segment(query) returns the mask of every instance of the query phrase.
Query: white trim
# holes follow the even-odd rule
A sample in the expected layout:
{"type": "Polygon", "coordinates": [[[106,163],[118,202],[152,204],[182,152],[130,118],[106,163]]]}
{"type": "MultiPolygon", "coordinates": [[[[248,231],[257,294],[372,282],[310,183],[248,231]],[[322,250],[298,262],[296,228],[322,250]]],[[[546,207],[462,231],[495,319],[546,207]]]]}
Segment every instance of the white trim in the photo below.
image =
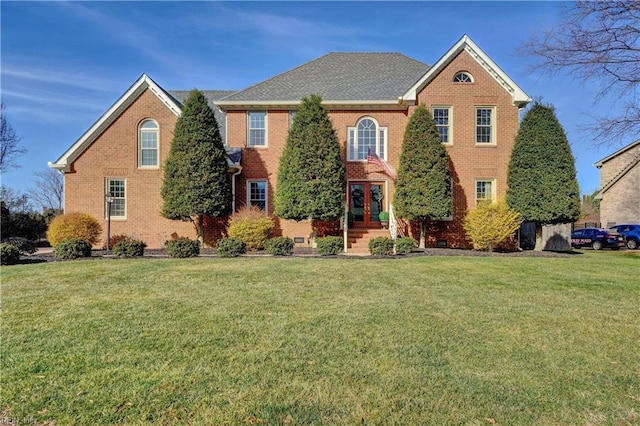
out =
{"type": "Polygon", "coordinates": [[[388,127],[382,127],[374,117],[368,115],[360,117],[356,122],[354,126],[347,126],[347,162],[367,162],[367,158],[363,159],[350,159],[351,155],[350,132],[353,132],[354,142],[355,157],[357,157],[358,139],[358,124],[367,119],[372,120],[376,127],[375,135],[375,144],[376,152],[383,160],[388,161],[388,152],[389,148],[388,137],[388,127]],[[380,132],[384,132],[384,151],[383,155],[379,155],[380,136],[380,132]]]}
{"type": "Polygon", "coordinates": [[[491,203],[496,202],[497,198],[497,187],[496,178],[492,178],[486,177],[488,178],[474,178],[474,206],[477,206],[479,200],[477,196],[478,192],[477,184],[480,182],[491,182],[491,203]]]}
{"type": "MultiPolygon", "coordinates": [[[[158,170],[160,167],[160,128],[159,124],[156,119],[150,118],[144,118],[139,122],[138,127],[138,169],[145,170],[158,170]],[[156,139],[156,165],[142,165],[142,154],[143,150],[142,145],[142,134],[143,132],[142,125],[147,122],[153,122],[156,127],[155,131],[156,139]]],[[[144,130],[144,132],[151,133],[151,130],[144,130]]]]}
{"type": "Polygon", "coordinates": [[[265,210],[264,208],[265,215],[269,215],[269,184],[268,179],[247,179],[246,184],[246,204],[249,209],[251,205],[251,183],[257,183],[261,182],[265,183],[265,210]]]}
{"type": "MultiPolygon", "coordinates": [[[[248,110],[246,113],[247,132],[246,135],[246,148],[268,148],[268,110],[248,110]],[[251,138],[251,114],[255,114],[258,113],[264,113],[264,144],[258,145],[254,145],[250,144],[251,138]]],[[[256,128],[257,131],[261,129],[256,128]]]]}
{"type": "Polygon", "coordinates": [[[497,110],[496,106],[486,105],[474,105],[474,140],[475,146],[493,146],[497,145],[497,110]],[[490,110],[491,112],[490,122],[491,138],[491,142],[478,142],[477,137],[477,133],[478,125],[477,121],[478,117],[477,114],[479,109],[486,110],[490,110]]]}
{"type": "MultiPolygon", "coordinates": [[[[128,205],[128,196],[127,179],[124,177],[116,177],[110,176],[112,177],[105,177],[104,184],[105,186],[104,191],[106,195],[109,191],[109,186],[110,188],[109,181],[123,181],[124,185],[124,216],[115,216],[112,209],[111,218],[112,222],[113,220],[122,221],[127,219],[128,205]]],[[[106,200],[104,200],[105,204],[104,206],[105,208],[105,219],[107,219],[108,214],[106,200]]],[[[113,197],[116,198],[121,198],[119,197],[113,197]]]]}
{"type": "Polygon", "coordinates": [[[65,172],[69,172],[73,163],[119,116],[124,110],[128,107],[148,88],[175,115],[180,117],[181,111],[180,106],[159,86],[149,77],[145,74],[142,75],[100,118],[59,158],[53,163],[49,162],[49,167],[65,172]]]}
{"type": "Polygon", "coordinates": [[[421,79],[417,82],[402,96],[401,100],[416,102],[418,93],[432,80],[462,51],[466,51],[512,96],[513,104],[519,107],[523,107],[532,100],[500,67],[465,34],[461,39],[433,65],[421,79]]]}
{"type": "MultiPolygon", "coordinates": [[[[448,132],[448,142],[442,142],[443,145],[448,146],[452,146],[454,142],[453,139],[453,106],[447,105],[435,104],[431,106],[431,113],[435,122],[435,118],[434,109],[448,109],[448,126],[447,124],[448,132]]],[[[437,128],[437,123],[436,126],[437,128]]]]}

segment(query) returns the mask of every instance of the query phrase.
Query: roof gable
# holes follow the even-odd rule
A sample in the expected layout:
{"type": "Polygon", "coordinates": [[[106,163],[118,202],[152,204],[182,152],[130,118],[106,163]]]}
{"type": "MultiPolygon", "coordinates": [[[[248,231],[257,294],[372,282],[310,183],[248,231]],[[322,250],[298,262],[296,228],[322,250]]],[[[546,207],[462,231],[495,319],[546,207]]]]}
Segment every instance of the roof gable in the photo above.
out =
{"type": "Polygon", "coordinates": [[[298,105],[301,99],[312,94],[317,94],[322,97],[325,104],[397,104],[399,97],[429,69],[428,65],[399,53],[334,53],[326,55],[226,97],[217,103],[221,106],[226,107],[253,105],[298,105]]]}
{"type": "Polygon", "coordinates": [[[624,153],[640,145],[640,139],[628,145],[615,152],[604,158],[594,163],[594,166],[598,168],[602,167],[603,164],[624,153]]]}
{"type": "MultiPolygon", "coordinates": [[[[594,197],[597,200],[602,199],[605,193],[610,189],[640,163],[640,149],[631,159],[629,163],[624,167],[612,178],[604,186],[594,197]]],[[[601,168],[606,162],[640,145],[640,140],[639,140],[626,146],[612,154],[599,161],[594,164],[597,168],[601,168]]]]}
{"type": "Polygon", "coordinates": [[[457,42],[410,88],[403,94],[402,98],[406,101],[416,101],[418,93],[454,59],[457,55],[463,51],[467,52],[512,96],[513,104],[517,106],[523,106],[530,102],[531,98],[481,49],[466,34],[457,42]]]}
{"type": "Polygon", "coordinates": [[[101,116],[66,152],[53,163],[49,162],[49,167],[66,172],[70,171],[71,165],[98,137],[107,128],[146,90],[148,89],[172,112],[178,117],[181,112],[181,107],[174,97],[170,95],[150,78],[146,74],[142,74],[140,78],[101,116]]]}

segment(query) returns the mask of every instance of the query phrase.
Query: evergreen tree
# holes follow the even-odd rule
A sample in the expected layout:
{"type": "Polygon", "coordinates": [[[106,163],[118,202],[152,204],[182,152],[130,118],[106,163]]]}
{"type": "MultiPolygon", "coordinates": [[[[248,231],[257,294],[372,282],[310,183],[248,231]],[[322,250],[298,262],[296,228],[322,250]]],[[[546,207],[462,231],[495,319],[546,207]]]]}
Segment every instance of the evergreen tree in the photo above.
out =
{"type": "Polygon", "coordinates": [[[230,213],[232,199],[231,184],[225,150],[214,114],[202,92],[193,89],[184,104],[174,130],[174,136],[164,169],[164,179],[161,191],[163,202],[162,215],[173,220],[193,221],[199,239],[203,241],[203,216],[220,217],[230,213]]]}
{"type": "Polygon", "coordinates": [[[536,250],[541,248],[541,224],[571,223],[579,218],[581,210],[579,189],[576,177],[575,161],[564,131],[557,119],[553,108],[536,102],[526,114],[517,134],[508,169],[508,179],[507,202],[511,208],[520,213],[525,221],[538,223],[536,250]]]}
{"type": "Polygon", "coordinates": [[[303,98],[287,137],[287,141],[280,159],[275,197],[275,212],[276,216],[297,221],[308,219],[327,220],[336,220],[344,213],[345,169],[337,136],[320,96],[313,95],[303,98]]]}
{"type": "Polygon", "coordinates": [[[432,116],[424,105],[420,105],[411,116],[405,130],[400,165],[397,177],[394,198],[394,213],[400,218],[420,221],[420,248],[425,248],[425,226],[428,219],[434,220],[452,216],[453,202],[451,188],[451,178],[448,167],[449,161],[447,153],[440,140],[439,134],[432,116]]]}

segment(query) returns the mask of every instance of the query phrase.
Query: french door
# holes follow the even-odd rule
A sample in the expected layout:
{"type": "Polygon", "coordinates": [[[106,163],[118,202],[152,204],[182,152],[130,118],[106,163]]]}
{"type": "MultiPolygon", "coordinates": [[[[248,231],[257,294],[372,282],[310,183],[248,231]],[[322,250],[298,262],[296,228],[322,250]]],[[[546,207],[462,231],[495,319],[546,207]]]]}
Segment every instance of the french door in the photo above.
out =
{"type": "Polygon", "coordinates": [[[378,215],[384,208],[385,203],[384,196],[385,192],[384,190],[385,186],[384,182],[349,182],[349,210],[354,221],[353,226],[359,228],[380,228],[380,223],[378,215]]]}

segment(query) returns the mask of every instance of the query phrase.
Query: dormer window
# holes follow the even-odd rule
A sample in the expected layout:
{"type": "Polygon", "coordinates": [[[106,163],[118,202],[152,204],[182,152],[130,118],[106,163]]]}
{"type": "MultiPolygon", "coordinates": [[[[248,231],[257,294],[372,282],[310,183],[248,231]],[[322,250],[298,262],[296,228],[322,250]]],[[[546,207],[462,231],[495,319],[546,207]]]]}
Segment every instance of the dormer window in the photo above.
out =
{"type": "Polygon", "coordinates": [[[472,76],[468,73],[463,71],[455,74],[454,79],[453,77],[453,82],[458,83],[473,83],[473,81],[472,76]]]}
{"type": "Polygon", "coordinates": [[[157,168],[159,165],[158,152],[159,148],[158,143],[159,137],[158,139],[159,128],[157,123],[152,120],[145,120],[140,123],[139,130],[138,157],[139,167],[144,168],[157,168]]]}

